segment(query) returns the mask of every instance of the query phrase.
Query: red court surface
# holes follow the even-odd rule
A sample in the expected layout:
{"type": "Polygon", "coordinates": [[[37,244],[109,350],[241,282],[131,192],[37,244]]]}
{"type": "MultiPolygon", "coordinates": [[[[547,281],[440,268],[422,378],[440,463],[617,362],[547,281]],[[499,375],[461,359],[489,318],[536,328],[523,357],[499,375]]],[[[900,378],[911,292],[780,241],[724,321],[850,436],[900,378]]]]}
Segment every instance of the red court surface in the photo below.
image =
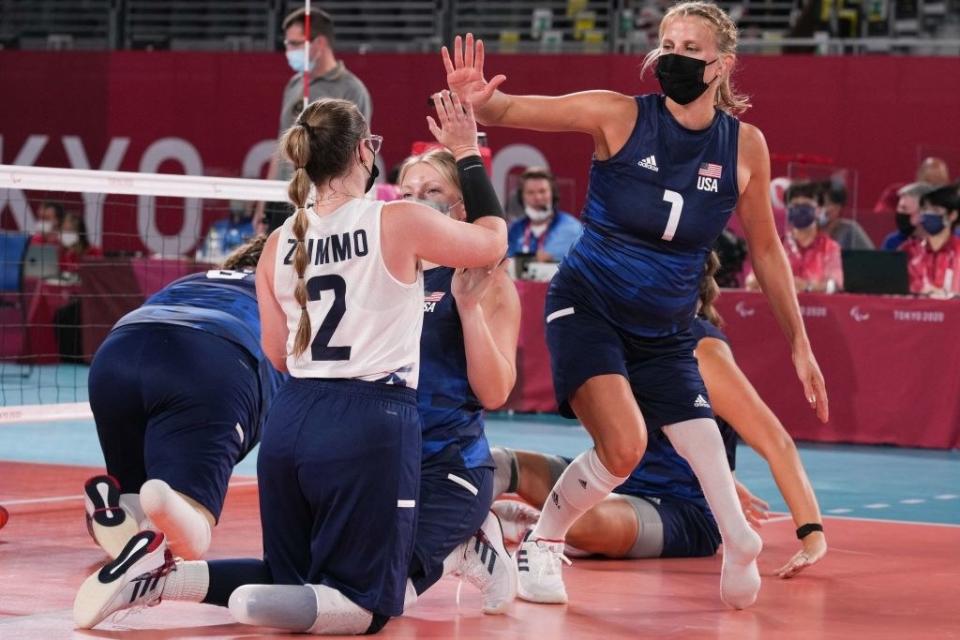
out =
{"type": "MultiPolygon", "coordinates": [[[[571,605],[547,606],[517,602],[507,616],[485,616],[479,612],[479,594],[465,583],[457,603],[458,580],[447,577],[422,598],[408,616],[391,621],[379,638],[528,638],[535,640],[591,638],[729,638],[738,640],[795,638],[805,640],[825,638],[872,639],[960,638],[960,527],[828,518],[825,523],[831,548],[826,560],[789,581],[771,575],[798,548],[791,521],[782,519],[766,524],[762,532],[766,545],[759,564],[765,581],[758,603],[746,611],[727,610],[718,598],[720,556],[707,559],[622,561],[578,560],[565,571],[571,605]]],[[[0,636],[3,640],[79,638],[252,638],[282,635],[233,623],[227,610],[204,605],[166,602],[93,631],[74,631],[70,612],[75,589],[105,558],[86,535],[80,493],[83,481],[98,470],[90,468],[0,462],[0,500],[11,512],[10,522],[0,532],[0,636]]],[[[220,526],[215,531],[210,558],[259,556],[260,536],[255,485],[252,479],[235,479],[220,526]]]]}

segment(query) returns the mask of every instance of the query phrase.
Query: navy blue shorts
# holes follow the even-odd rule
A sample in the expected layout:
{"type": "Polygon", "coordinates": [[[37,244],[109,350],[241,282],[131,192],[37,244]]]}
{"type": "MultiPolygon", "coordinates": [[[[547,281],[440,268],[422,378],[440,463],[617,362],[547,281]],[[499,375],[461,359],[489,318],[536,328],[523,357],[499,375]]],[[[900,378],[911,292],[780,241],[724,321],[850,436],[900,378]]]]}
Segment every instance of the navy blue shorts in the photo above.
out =
{"type": "Polygon", "coordinates": [[[444,560],[457,546],[470,538],[481,526],[493,502],[493,469],[489,467],[466,468],[458,444],[452,444],[423,462],[421,467],[420,504],[413,563],[410,568],[410,576],[418,594],[422,594],[442,577],[444,560]]]}
{"type": "Polygon", "coordinates": [[[661,557],[707,557],[715,554],[721,542],[719,530],[712,516],[696,505],[684,501],[653,498],[645,496],[639,496],[652,504],[659,514],[663,524],[664,543],[661,557]]]}
{"type": "Polygon", "coordinates": [[[261,395],[257,361],[241,346],[209,333],[176,325],[142,324],[125,326],[112,331],[96,353],[88,377],[89,397],[108,473],[118,479],[123,493],[138,493],[146,479],[162,479],[175,490],[195,500],[219,519],[232,469],[255,444],[259,434],[261,395]]]}
{"type": "Polygon", "coordinates": [[[696,347],[696,339],[689,329],[670,336],[654,338],[642,338],[625,334],[566,291],[570,287],[550,286],[546,304],[546,338],[550,353],[555,393],[560,413],[569,418],[576,417],[568,401],[578,388],[593,376],[618,373],[628,379],[649,431],[693,419],[714,417],[693,351],[696,347]]]}
{"type": "Polygon", "coordinates": [[[420,476],[421,428],[414,389],[361,381],[290,378],[277,393],[264,426],[258,461],[258,478],[264,554],[276,584],[324,584],[340,591],[356,604],[382,617],[402,614],[407,577],[414,546],[420,476]]]}

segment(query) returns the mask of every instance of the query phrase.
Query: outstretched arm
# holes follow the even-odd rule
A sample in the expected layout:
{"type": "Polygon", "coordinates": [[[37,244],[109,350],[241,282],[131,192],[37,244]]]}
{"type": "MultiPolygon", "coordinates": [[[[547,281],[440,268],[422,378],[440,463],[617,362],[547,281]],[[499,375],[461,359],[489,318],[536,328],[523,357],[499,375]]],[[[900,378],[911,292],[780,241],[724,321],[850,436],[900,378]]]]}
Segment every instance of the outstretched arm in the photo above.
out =
{"type": "Polygon", "coordinates": [[[740,159],[747,182],[741,193],[738,214],[745,230],[755,276],[790,344],[794,364],[808,401],[822,422],[826,422],[830,416],[824,379],[813,353],[802,321],[792,273],[774,225],[770,200],[770,170],[769,153],[762,133],[754,127],[743,123],[740,135],[740,159]]]}
{"type": "MultiPolygon", "coordinates": [[[[695,352],[699,368],[715,411],[720,416],[729,422],[746,443],[759,453],[767,462],[797,527],[805,524],[822,522],[818,502],[792,439],[778,419],[764,402],[735,362],[732,352],[726,342],[713,338],[704,338],[699,342],[695,352]]],[[[815,532],[802,539],[803,549],[777,572],[783,578],[791,577],[805,567],[817,562],[825,555],[827,548],[824,532],[815,532]]]]}

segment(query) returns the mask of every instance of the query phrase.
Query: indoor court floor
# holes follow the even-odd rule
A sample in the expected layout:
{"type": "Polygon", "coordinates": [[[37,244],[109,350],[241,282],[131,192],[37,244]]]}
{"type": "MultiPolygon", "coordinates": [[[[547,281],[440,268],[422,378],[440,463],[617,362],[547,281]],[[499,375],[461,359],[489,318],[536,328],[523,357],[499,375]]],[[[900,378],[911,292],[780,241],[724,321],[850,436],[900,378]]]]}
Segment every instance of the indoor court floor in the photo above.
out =
{"type": "MultiPolygon", "coordinates": [[[[853,639],[960,638],[960,453],[877,447],[801,445],[801,454],[821,503],[830,550],[824,561],[788,581],[772,575],[799,547],[789,518],[764,462],[742,444],[738,451],[738,477],[777,512],[762,528],[765,547],[759,561],[764,583],[758,602],[747,611],[729,611],[718,598],[720,558],[625,561],[579,560],[564,570],[571,602],[564,606],[534,605],[518,601],[505,617],[480,614],[480,596],[471,586],[449,576],[423,596],[409,615],[390,621],[379,638],[533,638],[538,639],[614,638],[853,639]]],[[[103,470],[92,421],[72,422],[0,425],[0,503],[10,511],[10,521],[0,532],[0,639],[121,638],[257,638],[281,633],[234,624],[226,610],[210,606],[167,602],[106,623],[94,631],[73,631],[71,609],[76,588],[105,558],[86,534],[80,488],[86,478],[103,470]]],[[[261,552],[254,462],[252,456],[237,467],[220,525],[216,528],[208,558],[251,557],[261,552]]],[[[586,448],[588,437],[575,423],[556,418],[496,416],[488,422],[488,438],[495,444],[573,455],[586,448]]]]}

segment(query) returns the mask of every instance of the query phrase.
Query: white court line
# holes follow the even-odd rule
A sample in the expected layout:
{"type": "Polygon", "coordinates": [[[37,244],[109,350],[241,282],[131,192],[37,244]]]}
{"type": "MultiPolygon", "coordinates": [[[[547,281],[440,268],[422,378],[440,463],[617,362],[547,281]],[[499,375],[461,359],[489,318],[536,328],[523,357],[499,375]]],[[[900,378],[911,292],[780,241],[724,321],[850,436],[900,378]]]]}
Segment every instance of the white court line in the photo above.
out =
{"type": "Polygon", "coordinates": [[[902,524],[928,526],[955,528],[960,528],[960,524],[921,521],[903,520],[897,520],[877,518],[846,516],[828,515],[827,518],[831,519],[870,522],[876,522],[894,524],[902,524]]]}
{"type": "MultiPolygon", "coordinates": [[[[77,495],[61,496],[38,498],[8,500],[6,499],[0,499],[0,504],[5,507],[21,505],[43,504],[60,502],[83,501],[84,495],[77,495]]],[[[257,481],[255,480],[241,480],[228,483],[230,487],[236,487],[253,486],[257,485],[257,481]]]]}

